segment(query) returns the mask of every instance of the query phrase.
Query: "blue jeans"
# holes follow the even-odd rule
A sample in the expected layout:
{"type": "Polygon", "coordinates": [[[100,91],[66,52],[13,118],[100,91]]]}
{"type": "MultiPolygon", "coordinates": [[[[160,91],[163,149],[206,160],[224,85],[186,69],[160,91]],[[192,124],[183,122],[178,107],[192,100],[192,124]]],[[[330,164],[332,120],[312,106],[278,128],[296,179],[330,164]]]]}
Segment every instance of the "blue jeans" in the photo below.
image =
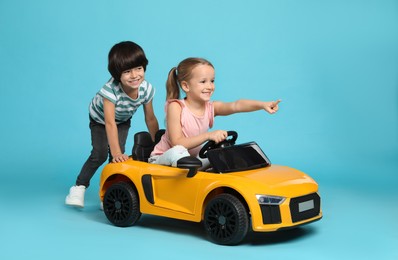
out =
{"type": "MultiPolygon", "coordinates": [[[[95,121],[90,117],[90,122],[89,126],[91,131],[91,139],[92,149],[91,153],[89,157],[83,166],[78,176],[76,181],[76,185],[83,185],[87,188],[90,184],[90,180],[94,175],[96,171],[107,159],[109,154],[109,162],[113,161],[111,156],[108,142],[105,127],[106,126],[95,121]]],[[[125,151],[125,145],[131,122],[131,118],[127,121],[117,125],[118,131],[119,145],[123,154],[125,151]]]]}

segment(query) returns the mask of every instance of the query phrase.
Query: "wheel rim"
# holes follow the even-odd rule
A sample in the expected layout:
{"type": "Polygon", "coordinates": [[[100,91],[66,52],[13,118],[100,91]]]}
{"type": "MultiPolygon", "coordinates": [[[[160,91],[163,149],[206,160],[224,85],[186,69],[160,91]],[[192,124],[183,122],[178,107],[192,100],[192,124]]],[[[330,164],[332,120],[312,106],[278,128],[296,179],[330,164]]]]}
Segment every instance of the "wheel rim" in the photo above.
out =
{"type": "Polygon", "coordinates": [[[217,201],[209,209],[206,220],[206,225],[208,230],[211,234],[213,238],[215,238],[219,241],[225,241],[230,239],[237,232],[238,226],[238,218],[234,210],[230,205],[225,203],[221,201],[217,201]]]}
{"type": "Polygon", "coordinates": [[[131,203],[129,195],[123,190],[119,189],[115,189],[111,191],[110,190],[109,197],[108,195],[105,202],[104,200],[104,206],[107,210],[108,215],[113,219],[114,223],[117,223],[122,222],[128,218],[131,211],[131,203]]]}

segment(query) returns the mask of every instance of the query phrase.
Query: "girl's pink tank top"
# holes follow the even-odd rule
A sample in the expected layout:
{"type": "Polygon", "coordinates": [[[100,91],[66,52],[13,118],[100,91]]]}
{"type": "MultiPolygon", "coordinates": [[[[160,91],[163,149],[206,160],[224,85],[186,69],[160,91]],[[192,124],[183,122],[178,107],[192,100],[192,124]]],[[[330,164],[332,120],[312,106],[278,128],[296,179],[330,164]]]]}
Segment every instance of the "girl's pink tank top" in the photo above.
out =
{"type": "MultiPolygon", "coordinates": [[[[196,136],[203,133],[207,132],[213,125],[214,119],[214,107],[212,101],[206,102],[205,112],[203,116],[198,116],[192,113],[185,104],[185,100],[172,99],[167,101],[165,106],[166,114],[167,112],[167,107],[170,103],[174,102],[178,102],[182,108],[181,117],[181,123],[182,131],[185,137],[189,137],[196,136]]],[[[155,147],[151,155],[161,155],[166,151],[171,148],[171,143],[169,138],[168,131],[162,136],[162,137],[159,143],[155,147]]],[[[197,156],[202,146],[198,146],[189,150],[190,156],[197,156]]]]}

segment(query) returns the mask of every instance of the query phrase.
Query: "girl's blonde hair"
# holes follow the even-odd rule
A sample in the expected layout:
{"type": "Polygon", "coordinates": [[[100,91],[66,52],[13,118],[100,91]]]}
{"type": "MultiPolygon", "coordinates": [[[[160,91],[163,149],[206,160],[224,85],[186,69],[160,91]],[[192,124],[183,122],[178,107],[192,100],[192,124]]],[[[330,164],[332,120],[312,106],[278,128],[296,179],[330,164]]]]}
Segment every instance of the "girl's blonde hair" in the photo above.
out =
{"type": "Polygon", "coordinates": [[[166,92],[167,90],[166,100],[171,99],[180,99],[180,87],[182,81],[189,81],[192,76],[192,71],[196,66],[201,65],[208,65],[214,68],[214,67],[210,62],[205,59],[201,58],[193,58],[191,57],[181,61],[177,67],[173,67],[168,74],[168,78],[166,82],[166,92]]]}

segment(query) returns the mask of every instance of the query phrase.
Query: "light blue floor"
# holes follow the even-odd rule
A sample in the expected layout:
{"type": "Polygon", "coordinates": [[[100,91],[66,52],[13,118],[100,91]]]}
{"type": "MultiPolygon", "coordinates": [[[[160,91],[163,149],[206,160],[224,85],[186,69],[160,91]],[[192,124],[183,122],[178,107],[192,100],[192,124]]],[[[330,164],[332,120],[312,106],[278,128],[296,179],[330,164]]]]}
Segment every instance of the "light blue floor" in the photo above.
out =
{"type": "MultiPolygon", "coordinates": [[[[324,216],[323,220],[292,230],[274,233],[250,233],[244,242],[237,246],[218,246],[207,241],[201,224],[174,220],[146,215],[142,216],[136,227],[120,228],[110,225],[99,207],[98,190],[98,175],[93,179],[93,184],[86,193],[86,207],[82,210],[66,207],[63,203],[70,184],[75,176],[70,174],[68,169],[60,170],[57,165],[49,166],[46,172],[34,165],[23,170],[30,171],[29,177],[20,179],[18,174],[5,175],[1,183],[1,195],[0,235],[1,241],[0,259],[161,259],[323,259],[379,259],[388,260],[398,259],[398,215],[396,181],[395,173],[398,168],[395,163],[387,164],[381,167],[383,179],[379,178],[359,180],[347,176],[354,173],[345,172],[338,166],[325,170],[306,168],[317,173],[311,175],[319,182],[324,216]]],[[[358,167],[359,174],[373,175],[368,172],[363,172],[365,168],[358,167]]]]}

